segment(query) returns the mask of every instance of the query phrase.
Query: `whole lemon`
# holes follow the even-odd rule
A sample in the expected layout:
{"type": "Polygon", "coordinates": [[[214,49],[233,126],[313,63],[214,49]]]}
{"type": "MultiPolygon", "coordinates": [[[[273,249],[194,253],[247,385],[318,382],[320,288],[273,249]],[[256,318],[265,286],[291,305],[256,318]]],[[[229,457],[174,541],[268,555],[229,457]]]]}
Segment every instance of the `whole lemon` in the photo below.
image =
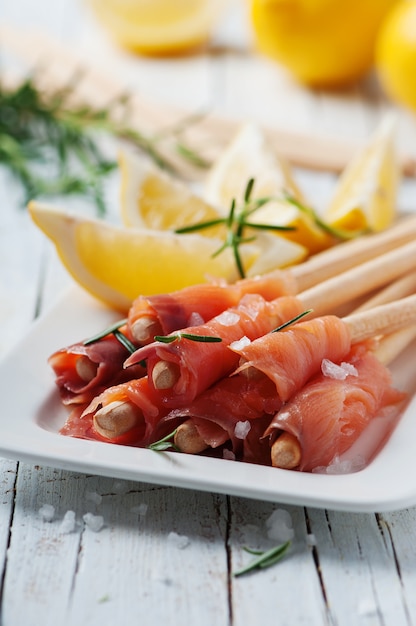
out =
{"type": "Polygon", "coordinates": [[[391,7],[402,0],[251,0],[251,13],[255,42],[259,51],[283,64],[298,80],[311,86],[336,87],[350,83],[365,75],[372,65],[374,58],[374,47],[377,33],[384,17],[391,7]]]}
{"type": "Polygon", "coordinates": [[[416,1],[410,0],[400,4],[391,11],[386,18],[380,31],[376,48],[376,64],[380,81],[386,92],[392,99],[416,111],[416,1]]]}

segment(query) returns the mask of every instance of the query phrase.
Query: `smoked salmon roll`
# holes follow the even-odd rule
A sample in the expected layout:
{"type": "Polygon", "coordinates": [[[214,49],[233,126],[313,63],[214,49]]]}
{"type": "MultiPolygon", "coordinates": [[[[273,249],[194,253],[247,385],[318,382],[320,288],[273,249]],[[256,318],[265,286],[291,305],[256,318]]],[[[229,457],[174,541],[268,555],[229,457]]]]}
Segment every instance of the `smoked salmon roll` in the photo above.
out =
{"type": "Polygon", "coordinates": [[[92,402],[81,411],[72,411],[60,432],[64,435],[87,439],[99,440],[114,443],[144,447],[147,443],[157,424],[168,410],[162,405],[158,396],[154,394],[148,383],[148,378],[144,377],[110,387],[97,396],[92,402]]]}
{"type": "Polygon", "coordinates": [[[166,406],[177,408],[189,404],[203,391],[220,379],[228,375],[238,365],[239,355],[227,347],[232,343],[246,336],[250,341],[269,332],[274,328],[294,318],[304,312],[304,305],[295,297],[282,297],[269,302],[259,295],[249,294],[243,297],[238,307],[228,309],[205,324],[189,327],[180,333],[168,336],[170,343],[157,341],[141,348],[128,358],[125,364],[127,368],[145,360],[147,364],[149,383],[161,396],[166,406]],[[184,338],[183,333],[192,338],[184,338]]]}
{"type": "MultiPolygon", "coordinates": [[[[376,422],[377,437],[367,438],[365,447],[360,451],[360,458],[361,468],[368,463],[389,435],[403,409],[408,395],[392,387],[391,373],[368,348],[367,344],[356,344],[341,365],[324,359],[321,372],[315,376],[287,402],[273,418],[264,435],[271,443],[271,461],[274,466],[303,471],[316,471],[322,470],[335,463],[358,439],[371,422],[376,422]]],[[[351,459],[350,466],[358,468],[360,464],[351,459]]]]}
{"type": "Polygon", "coordinates": [[[351,347],[351,335],[348,325],[336,316],[328,315],[297,323],[277,332],[270,332],[252,341],[248,340],[230,344],[230,350],[240,357],[240,366],[236,371],[250,375],[254,372],[262,373],[273,381],[280,399],[285,403],[296,392],[315,374],[320,371],[321,363],[324,358],[337,362],[341,361],[349,352],[351,347]]]}
{"type": "MultiPolygon", "coordinates": [[[[138,364],[130,371],[123,369],[123,364],[130,353],[126,347],[116,339],[112,333],[92,343],[84,342],[79,342],[58,350],[49,357],[48,362],[55,375],[55,381],[64,405],[88,403],[98,394],[110,385],[112,386],[132,378],[139,378],[146,373],[142,365],[138,364]]],[[[122,327],[119,331],[127,330],[127,327],[122,327]]]]}
{"type": "Polygon", "coordinates": [[[268,443],[260,439],[271,418],[282,405],[278,397],[273,382],[264,377],[250,379],[240,374],[222,379],[197,397],[190,405],[170,411],[156,427],[153,437],[157,440],[176,429],[174,440],[175,446],[179,451],[192,454],[208,451],[220,450],[220,454],[232,459],[260,463],[270,463],[270,452],[268,443]]]}
{"type": "Polygon", "coordinates": [[[210,283],[191,286],[171,293],[149,296],[139,296],[132,305],[128,314],[128,324],[129,332],[138,344],[146,344],[152,342],[155,335],[166,335],[174,331],[206,322],[225,310],[238,305],[244,294],[259,294],[266,300],[272,300],[283,295],[294,295],[296,291],[296,281],[289,272],[277,270],[262,276],[242,279],[233,284],[221,283],[210,283]]]}

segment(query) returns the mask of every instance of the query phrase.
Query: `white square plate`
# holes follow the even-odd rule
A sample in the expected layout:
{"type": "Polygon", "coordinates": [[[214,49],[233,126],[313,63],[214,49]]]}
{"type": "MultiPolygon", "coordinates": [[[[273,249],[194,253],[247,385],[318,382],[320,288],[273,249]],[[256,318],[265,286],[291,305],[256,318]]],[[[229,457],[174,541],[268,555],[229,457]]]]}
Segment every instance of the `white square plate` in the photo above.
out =
{"type": "MultiPolygon", "coordinates": [[[[54,382],[53,374],[47,363],[48,356],[57,349],[92,335],[117,319],[116,314],[98,303],[75,286],[44,316],[34,324],[29,333],[0,364],[0,394],[2,401],[0,416],[0,454],[5,457],[82,472],[186,488],[190,488],[285,503],[360,512],[395,510],[416,504],[416,478],[414,472],[414,461],[416,449],[416,397],[411,401],[389,440],[369,466],[359,472],[339,475],[309,474],[223,460],[169,452],[159,453],[143,449],[65,437],[58,433],[66,418],[67,411],[61,404],[54,382]]],[[[416,384],[415,347],[413,344],[392,367],[395,380],[400,387],[414,392],[416,384]]]]}

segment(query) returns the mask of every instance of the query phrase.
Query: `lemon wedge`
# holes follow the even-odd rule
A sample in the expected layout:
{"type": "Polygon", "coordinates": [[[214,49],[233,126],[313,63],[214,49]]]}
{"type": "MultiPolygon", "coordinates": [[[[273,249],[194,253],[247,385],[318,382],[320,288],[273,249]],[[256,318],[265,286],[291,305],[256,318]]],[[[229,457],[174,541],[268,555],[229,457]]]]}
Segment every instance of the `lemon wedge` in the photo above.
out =
{"type": "MultiPolygon", "coordinates": [[[[224,242],[216,238],[203,237],[196,234],[179,235],[166,231],[118,227],[105,222],[68,214],[48,205],[32,201],[29,205],[29,212],[34,222],[52,241],[63,264],[75,280],[79,284],[91,294],[117,310],[127,311],[133,299],[140,294],[164,293],[182,288],[188,285],[202,283],[212,278],[234,282],[238,277],[234,258],[231,250],[227,249],[217,256],[212,256],[224,242]]],[[[244,263],[250,268],[260,255],[261,249],[245,243],[240,250],[244,263]]]]}
{"type": "Polygon", "coordinates": [[[228,4],[225,0],[178,0],[174,2],[166,0],[89,0],[89,4],[100,22],[120,45],[137,52],[156,55],[178,53],[203,43],[208,39],[215,24],[228,4]]]}
{"type": "MultiPolygon", "coordinates": [[[[209,221],[221,217],[218,211],[207,202],[193,192],[188,185],[162,171],[145,157],[130,151],[124,151],[119,154],[119,162],[121,178],[121,192],[120,196],[121,216],[124,226],[164,230],[175,229],[192,224],[209,221]]],[[[211,236],[215,234],[215,229],[200,230],[201,235],[211,236]]]]}
{"type": "Polygon", "coordinates": [[[394,141],[397,117],[393,114],[386,116],[374,134],[345,169],[338,181],[336,189],[329,206],[322,218],[333,227],[351,231],[359,231],[368,230],[377,232],[387,228],[396,218],[396,203],[400,176],[394,141]]]}
{"type": "Polygon", "coordinates": [[[283,199],[283,191],[302,204],[306,203],[294,179],[288,163],[277,155],[268,144],[263,134],[258,127],[252,124],[245,124],[213,165],[206,178],[204,196],[208,202],[226,213],[233,198],[237,203],[243,199],[246,186],[250,178],[254,179],[252,199],[269,197],[278,198],[264,205],[251,215],[250,222],[293,227],[294,231],[281,232],[281,236],[305,247],[311,254],[330,246],[330,237],[316,226],[308,214],[283,199]]]}
{"type": "MultiPolygon", "coordinates": [[[[134,227],[167,230],[196,224],[224,217],[222,213],[193,192],[188,185],[162,171],[146,158],[131,152],[122,152],[119,156],[121,176],[121,214],[123,223],[129,227],[134,227]]],[[[308,255],[308,250],[303,246],[282,237],[273,235],[267,232],[250,230],[247,236],[253,236],[258,257],[247,270],[248,275],[262,274],[278,267],[286,267],[302,261],[308,255]]],[[[226,236],[226,229],[224,224],[196,231],[202,236],[219,237],[224,240],[226,236]]]]}

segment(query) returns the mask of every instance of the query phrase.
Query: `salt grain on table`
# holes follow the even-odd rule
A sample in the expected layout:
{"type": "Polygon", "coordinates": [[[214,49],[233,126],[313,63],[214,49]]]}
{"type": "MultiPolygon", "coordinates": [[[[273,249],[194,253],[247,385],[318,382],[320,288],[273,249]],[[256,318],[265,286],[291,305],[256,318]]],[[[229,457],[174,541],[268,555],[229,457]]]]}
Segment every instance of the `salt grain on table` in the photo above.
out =
{"type": "Polygon", "coordinates": [[[131,510],[132,513],[137,514],[141,517],[143,517],[147,514],[148,508],[148,504],[144,503],[142,503],[137,506],[132,507],[131,510]]]}
{"type": "Polygon", "coordinates": [[[87,492],[86,493],[86,500],[87,500],[97,505],[101,504],[102,500],[102,496],[96,492],[89,491],[87,492]]]}
{"type": "Polygon", "coordinates": [[[183,549],[187,547],[190,543],[190,541],[188,537],[183,535],[179,535],[179,534],[173,531],[171,531],[168,535],[167,539],[171,543],[176,547],[180,549],[183,549]]]}
{"type": "Polygon", "coordinates": [[[55,513],[55,509],[53,505],[47,504],[45,504],[38,510],[39,516],[44,520],[42,521],[51,522],[53,518],[55,513]]]}
{"type": "Polygon", "coordinates": [[[99,515],[95,515],[91,513],[86,513],[86,514],[82,516],[86,526],[91,530],[95,532],[99,532],[102,528],[104,525],[104,521],[103,516],[99,515]]]}
{"type": "Polygon", "coordinates": [[[75,512],[70,510],[66,512],[60,525],[60,532],[65,534],[69,534],[75,530],[76,523],[75,518],[75,512]]]}
{"type": "Polygon", "coordinates": [[[269,517],[266,521],[267,534],[269,538],[281,542],[285,542],[293,539],[294,535],[293,523],[289,512],[283,509],[276,509],[269,517]]]}

